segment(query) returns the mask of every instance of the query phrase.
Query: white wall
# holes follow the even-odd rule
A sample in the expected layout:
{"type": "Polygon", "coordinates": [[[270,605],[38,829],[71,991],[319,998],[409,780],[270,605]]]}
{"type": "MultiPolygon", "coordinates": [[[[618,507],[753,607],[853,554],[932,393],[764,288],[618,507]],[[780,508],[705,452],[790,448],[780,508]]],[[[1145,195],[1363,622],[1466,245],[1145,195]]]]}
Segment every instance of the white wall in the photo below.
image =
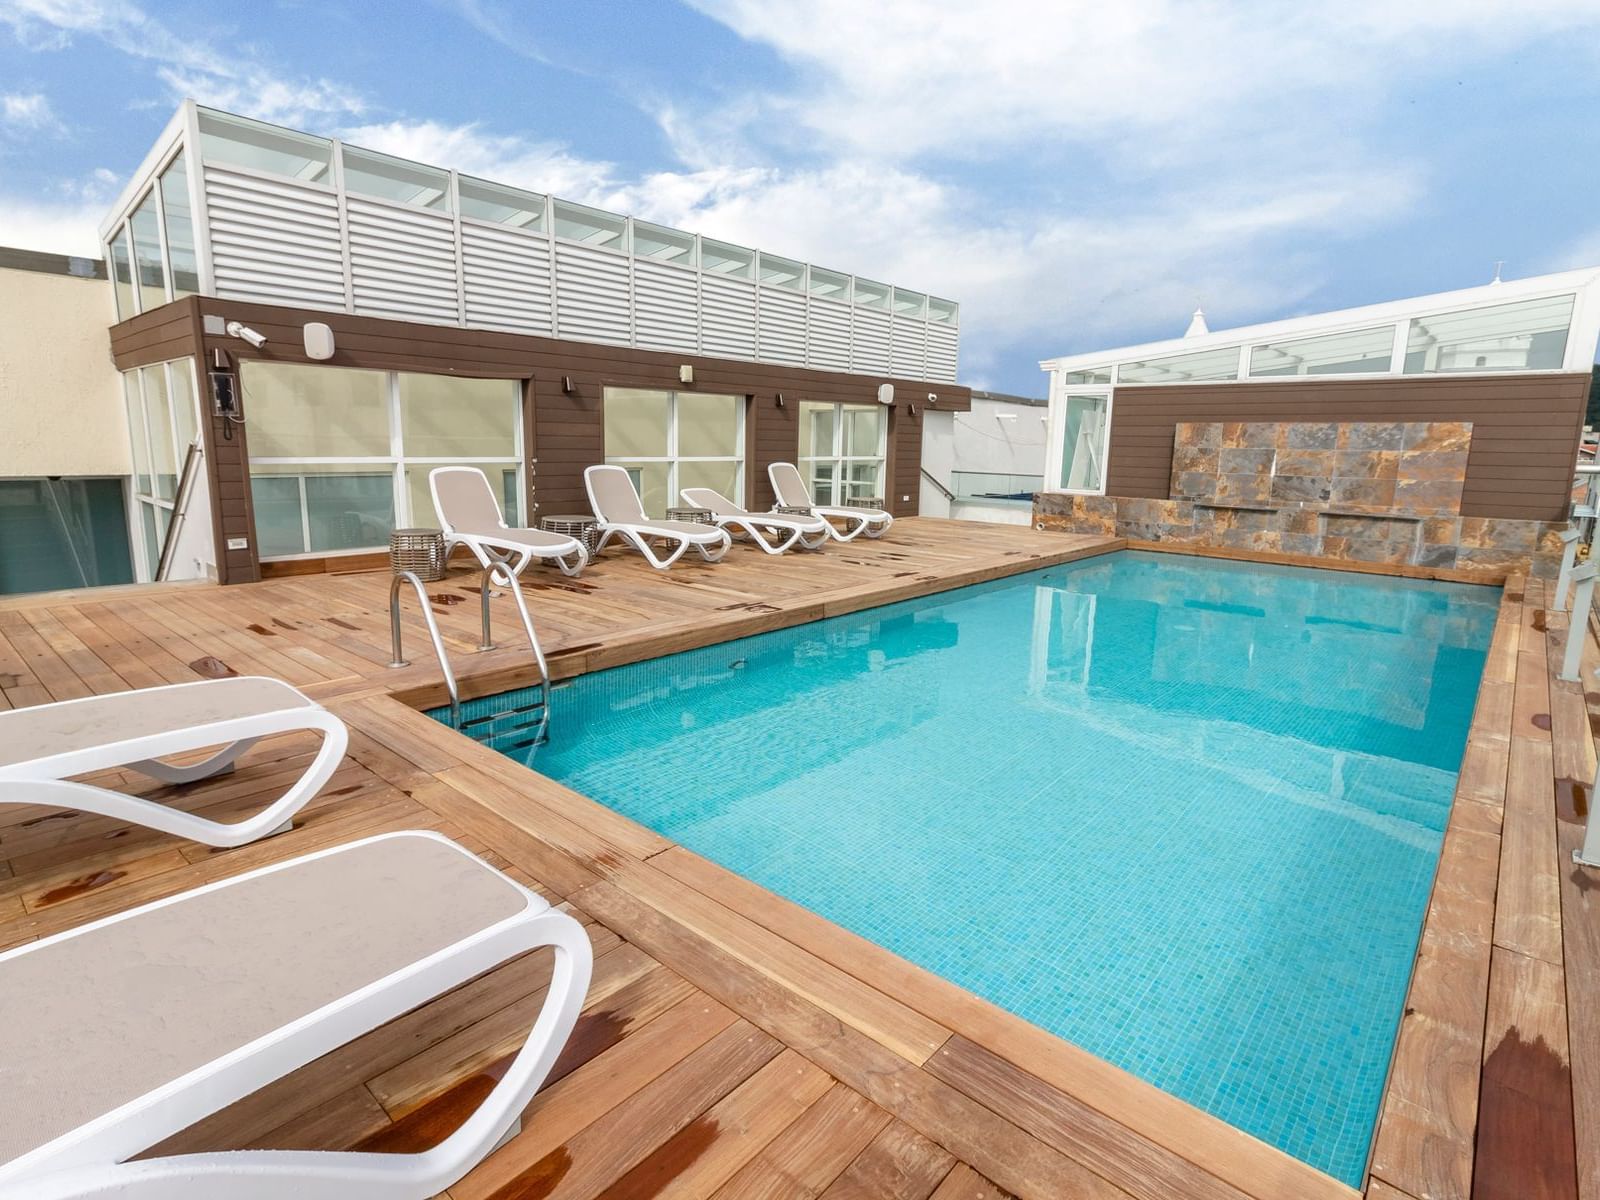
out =
{"type": "Polygon", "coordinates": [[[127,430],[118,374],[111,364],[108,330],[115,320],[111,287],[107,280],[0,267],[0,476],[127,476],[131,469],[127,430]]]}
{"type": "MultiPolygon", "coordinates": [[[[970,413],[954,413],[925,410],[923,441],[923,468],[950,491],[960,491],[955,485],[955,472],[988,472],[998,474],[1043,475],[1046,437],[1045,407],[974,395],[970,413]]],[[[920,510],[923,515],[1023,525],[1031,523],[1030,506],[970,501],[952,502],[925,477],[921,481],[920,510]]]]}

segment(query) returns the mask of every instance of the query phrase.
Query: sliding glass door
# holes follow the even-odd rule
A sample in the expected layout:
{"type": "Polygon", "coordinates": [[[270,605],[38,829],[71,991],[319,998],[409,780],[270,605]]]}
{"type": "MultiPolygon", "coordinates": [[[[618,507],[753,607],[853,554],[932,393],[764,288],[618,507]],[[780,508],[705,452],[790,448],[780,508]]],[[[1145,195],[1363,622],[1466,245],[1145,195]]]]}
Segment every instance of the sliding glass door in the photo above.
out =
{"type": "Polygon", "coordinates": [[[604,389],[605,462],[625,467],[634,481],[646,513],[661,519],[668,508],[681,506],[681,489],[692,487],[712,488],[737,504],[743,504],[744,396],[627,388],[604,389]]]}
{"type": "Polygon", "coordinates": [[[250,452],[250,475],[258,553],[266,559],[380,549],[394,527],[439,525],[428,486],[428,473],[437,465],[478,465],[490,479],[509,525],[521,522],[521,390],[519,382],[247,361],[240,368],[250,452]]]}
{"type": "Polygon", "coordinates": [[[887,422],[883,406],[863,406],[802,401],[800,405],[799,468],[807,482],[813,499],[819,505],[841,505],[848,499],[874,500],[883,498],[882,475],[886,451],[887,422]]]}

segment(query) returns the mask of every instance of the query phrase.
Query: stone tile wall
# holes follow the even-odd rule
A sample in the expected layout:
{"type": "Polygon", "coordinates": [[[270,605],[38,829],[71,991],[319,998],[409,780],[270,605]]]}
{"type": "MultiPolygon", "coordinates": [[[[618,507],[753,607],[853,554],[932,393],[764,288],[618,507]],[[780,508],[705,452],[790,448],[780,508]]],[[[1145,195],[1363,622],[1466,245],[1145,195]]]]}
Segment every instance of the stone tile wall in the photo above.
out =
{"type": "Polygon", "coordinates": [[[1141,540],[1353,561],[1443,568],[1495,576],[1516,568],[1553,576],[1560,556],[1559,523],[1460,516],[1459,510],[1472,427],[1464,423],[1294,423],[1180,423],[1175,436],[1171,499],[1041,494],[1034,500],[1036,526],[1141,540]]]}

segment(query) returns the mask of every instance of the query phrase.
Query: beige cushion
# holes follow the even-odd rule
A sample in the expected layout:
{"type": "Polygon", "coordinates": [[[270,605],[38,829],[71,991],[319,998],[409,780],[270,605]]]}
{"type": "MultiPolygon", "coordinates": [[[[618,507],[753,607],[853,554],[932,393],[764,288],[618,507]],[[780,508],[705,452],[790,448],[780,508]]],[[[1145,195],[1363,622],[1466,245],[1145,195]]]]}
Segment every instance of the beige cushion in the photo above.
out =
{"type": "Polygon", "coordinates": [[[6,1118],[0,1122],[0,1162],[6,1162],[328,1004],[527,908],[528,894],[459,847],[419,834],[405,834],[355,846],[136,913],[114,923],[20,949],[0,959],[0,1095],[6,1118]]]}
{"type": "Polygon", "coordinates": [[[179,731],[234,718],[315,706],[314,702],[288,684],[267,678],[239,677],[119,693],[66,702],[0,712],[0,768],[137,738],[179,731]]]}

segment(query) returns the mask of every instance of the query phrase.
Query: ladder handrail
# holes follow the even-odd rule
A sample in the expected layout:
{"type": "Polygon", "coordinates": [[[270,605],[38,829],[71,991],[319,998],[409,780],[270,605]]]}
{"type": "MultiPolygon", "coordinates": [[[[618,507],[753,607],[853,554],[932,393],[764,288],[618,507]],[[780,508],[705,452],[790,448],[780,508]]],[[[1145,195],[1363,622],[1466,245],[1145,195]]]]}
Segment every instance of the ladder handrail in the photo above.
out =
{"type": "Polygon", "coordinates": [[[934,485],[949,501],[955,501],[956,497],[955,493],[947,487],[928,471],[925,467],[920,467],[921,475],[934,485]]]}
{"type": "Polygon", "coordinates": [[[388,665],[393,669],[410,665],[403,657],[399,594],[401,582],[409,582],[417,593],[426,625],[449,692],[451,726],[458,729],[460,724],[460,700],[457,682],[446,652],[422,582],[413,571],[397,571],[391,581],[390,604],[393,661],[388,665]]]}
{"type": "MultiPolygon", "coordinates": [[[[551,684],[548,664],[534,625],[518,576],[507,568],[503,573],[509,581],[509,587],[540,672],[539,687],[543,713],[540,736],[548,725],[551,684]]],[[[492,567],[483,570],[480,594],[482,635],[479,650],[493,649],[490,613],[490,588],[496,572],[492,567]]]]}

